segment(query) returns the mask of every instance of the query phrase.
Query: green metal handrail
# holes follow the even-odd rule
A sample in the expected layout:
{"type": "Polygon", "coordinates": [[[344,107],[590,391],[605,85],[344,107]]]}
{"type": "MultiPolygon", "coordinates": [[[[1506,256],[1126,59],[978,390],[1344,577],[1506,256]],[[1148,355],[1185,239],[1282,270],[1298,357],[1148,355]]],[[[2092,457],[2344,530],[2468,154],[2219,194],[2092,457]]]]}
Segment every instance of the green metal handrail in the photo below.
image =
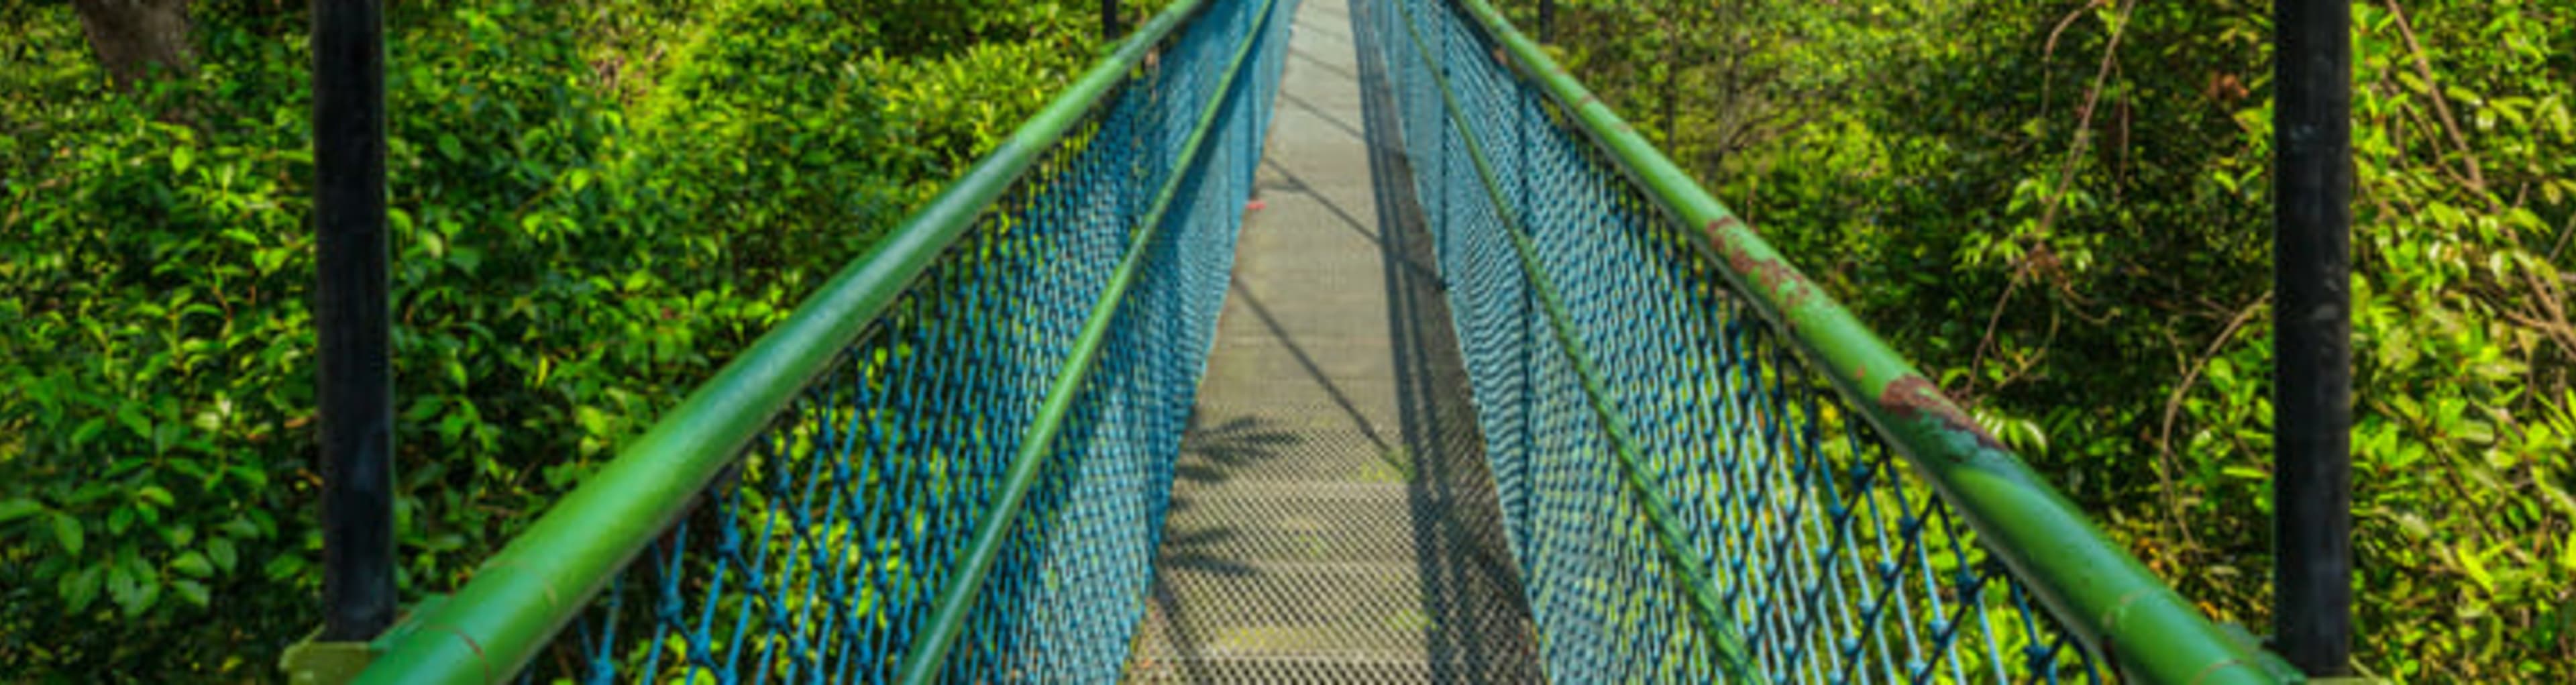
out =
{"type": "MultiPolygon", "coordinates": [[[[1600,423],[1609,442],[1624,485],[1637,500],[1655,534],[1656,545],[1666,562],[1676,569],[1694,626],[1718,646],[1720,665],[1729,682],[1754,683],[1743,640],[1726,617],[1710,574],[1686,541],[1688,537],[1668,500],[1648,483],[1649,477],[1625,416],[1605,392],[1601,376],[1568,322],[1569,316],[1521,220],[1490,163],[1483,142],[1469,124],[1445,74],[1434,71],[1431,75],[1442,101],[1445,116],[1457,126],[1463,147],[1509,238],[1520,267],[1529,278],[1551,332],[1565,360],[1576,375],[1590,410],[1600,423]]],[[[1412,44],[1428,63],[1438,61],[1409,10],[1399,4],[1412,44]]]]}
{"type": "Polygon", "coordinates": [[[1506,19],[1486,0],[1453,0],[1473,16],[1484,37],[1501,48],[1511,67],[1525,76],[1667,214],[1684,225],[1704,227],[1708,240],[1693,245],[1710,253],[1728,281],[1844,395],[1974,528],[1988,549],[2033,590],[2053,616],[2125,677],[2153,683],[2268,683],[2300,680],[2290,671],[2274,668],[2276,659],[2210,622],[2165,583],[2092,525],[2083,513],[1951,401],[1926,377],[1811,281],[1506,19]]]}
{"type": "Polygon", "coordinates": [[[925,685],[938,681],[947,651],[962,632],[974,600],[1018,519],[1018,514],[1074,404],[1075,398],[1096,364],[1125,296],[1137,279],[1153,241],[1184,180],[1197,161],[1245,63],[1270,17],[1275,0],[1264,0],[1245,39],[1232,54],[1212,98],[1202,110],[1176,161],[1173,174],[1160,189],[1136,228],[1128,249],[1086,320],[1070,357],[1051,385],[1035,421],[1012,462],[992,512],[981,523],[965,557],[959,579],[949,584],[935,610],[924,641],[901,663],[901,683],[925,685]]]}
{"type": "Polygon", "coordinates": [[[824,284],[783,321],[751,345],[481,566],[471,580],[446,601],[428,605],[396,627],[383,652],[356,680],[362,683],[483,683],[509,677],[536,655],[627,563],[694,505],[698,495],[741,454],[746,445],[878,317],[1003,194],[1137,69],[1154,49],[1207,5],[1206,0],[1177,0],[1082,76],[934,199],[824,284]]]}

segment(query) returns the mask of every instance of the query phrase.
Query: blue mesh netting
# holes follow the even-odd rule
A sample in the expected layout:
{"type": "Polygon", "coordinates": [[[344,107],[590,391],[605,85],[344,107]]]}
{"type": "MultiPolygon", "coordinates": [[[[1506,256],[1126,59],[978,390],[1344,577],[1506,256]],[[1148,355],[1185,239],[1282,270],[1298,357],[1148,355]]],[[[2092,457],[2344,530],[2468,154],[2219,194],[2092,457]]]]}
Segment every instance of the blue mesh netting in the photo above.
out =
{"type": "Polygon", "coordinates": [[[1444,275],[1506,521],[1551,675],[1567,682],[1713,681],[1725,671],[1720,643],[1739,643],[1753,678],[1776,683],[2100,681],[2102,674],[1945,507],[1824,379],[1803,364],[1791,341],[1731,292],[1696,229],[1675,223],[1535,87],[1512,72],[1473,17],[1448,0],[1369,0],[1363,50],[1384,61],[1401,110],[1401,134],[1444,275]],[[1694,617],[1681,574],[1663,554],[1640,497],[1663,500],[1715,593],[1718,617],[1694,617]],[[1585,354],[1609,414],[1623,419],[1647,493],[1625,485],[1616,450],[1570,353],[1585,354]],[[1563,318],[1552,321],[1538,285],[1552,286],[1563,318]],[[1578,343],[1571,350],[1554,335],[1559,325],[1578,343]],[[1515,230],[1529,241],[1526,255],[1513,245],[1515,230]],[[1724,636],[1704,635],[1702,620],[1724,636]]]}
{"type": "Polygon", "coordinates": [[[1085,320],[1128,250],[1143,249],[1146,258],[1042,471],[944,669],[950,682],[1094,682],[1116,678],[1142,611],[1177,451],[1224,293],[1244,201],[1249,193],[1288,27],[1289,1],[1215,0],[978,220],[696,503],[696,509],[646,550],[521,678],[695,682],[885,681],[923,634],[934,602],[946,587],[1054,379],[1064,368],[1085,320]],[[1190,169],[1175,169],[1204,107],[1215,97],[1228,98],[1190,169]],[[1178,184],[1175,200],[1148,245],[1134,246],[1154,197],[1168,184],[1178,184]],[[1223,93],[1230,61],[1247,39],[1259,41],[1223,93]]]}

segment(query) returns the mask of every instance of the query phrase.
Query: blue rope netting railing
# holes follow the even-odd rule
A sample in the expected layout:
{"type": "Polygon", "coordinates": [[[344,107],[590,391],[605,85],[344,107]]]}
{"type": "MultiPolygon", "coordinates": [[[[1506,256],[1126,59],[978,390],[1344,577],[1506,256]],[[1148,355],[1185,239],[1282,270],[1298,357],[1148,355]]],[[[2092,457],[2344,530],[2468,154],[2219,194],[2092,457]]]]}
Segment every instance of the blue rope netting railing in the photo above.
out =
{"type": "Polygon", "coordinates": [[[1919,375],[1833,304],[1480,0],[1369,0],[1360,43],[1394,94],[1403,147],[1443,274],[1502,508],[1550,675],[1571,682],[2100,682],[2115,670],[2159,682],[2267,681],[2243,645],[2222,635],[2104,538],[1919,375]]]}
{"type": "Polygon", "coordinates": [[[363,680],[492,681],[518,671],[523,680],[699,682],[1097,682],[1116,678],[1142,614],[1182,433],[1210,345],[1277,80],[1294,0],[1184,0],[1149,24],[991,156],[847,271],[484,566],[454,598],[416,610],[363,680]]]}
{"type": "Polygon", "coordinates": [[[1966,531],[1925,488],[1906,484],[1889,452],[1741,301],[1723,288],[1713,264],[1686,243],[1690,238],[1576,131],[1560,129],[1537,94],[1496,61],[1467,18],[1444,2],[1379,2],[1374,38],[1393,67],[1409,155],[1452,304],[1506,517],[1551,673],[1604,673],[1609,681],[1741,680],[1749,672],[1780,675],[1779,682],[1927,682],[2009,667],[2054,683],[2060,673],[2096,681],[2097,669],[2032,610],[2017,583],[1989,568],[1965,541],[1966,531]],[[1647,499],[1659,499],[1678,535],[1667,541],[1649,518],[1647,499]]]}

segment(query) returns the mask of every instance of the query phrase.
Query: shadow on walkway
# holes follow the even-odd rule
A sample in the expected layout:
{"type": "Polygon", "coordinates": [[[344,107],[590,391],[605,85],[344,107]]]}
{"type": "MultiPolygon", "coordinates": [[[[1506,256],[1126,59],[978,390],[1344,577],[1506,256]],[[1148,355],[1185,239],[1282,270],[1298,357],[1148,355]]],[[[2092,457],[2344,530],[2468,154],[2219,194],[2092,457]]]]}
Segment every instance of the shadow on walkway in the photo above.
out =
{"type": "MultiPolygon", "coordinates": [[[[1277,458],[1305,440],[1291,431],[1270,426],[1258,416],[1238,416],[1208,424],[1206,415],[1193,412],[1182,442],[1182,452],[1175,466],[1174,493],[1165,516],[1166,529],[1158,551],[1157,567],[1150,587],[1151,610],[1160,614],[1177,662],[1201,661],[1209,636],[1196,634],[1187,606],[1175,592],[1171,573],[1184,570],[1242,577],[1256,572],[1252,567],[1232,559],[1221,551],[1241,533],[1232,526],[1212,526],[1183,531],[1171,529],[1169,520],[1196,505],[1190,493],[1231,478],[1232,474],[1277,458]]],[[[1142,671],[1184,676],[1197,675],[1198,671],[1186,670],[1167,672],[1145,663],[1142,671]]],[[[1138,640],[1148,639],[1141,630],[1138,640]]]]}
{"type": "Polygon", "coordinates": [[[1409,483],[1424,612],[1432,618],[1431,654],[1434,683],[1515,683],[1544,681],[1522,585],[1510,549],[1476,417],[1431,238],[1423,223],[1383,62],[1368,46],[1377,42],[1363,6],[1350,12],[1359,52],[1360,81],[1387,288],[1403,442],[1414,455],[1419,475],[1409,483]]]}

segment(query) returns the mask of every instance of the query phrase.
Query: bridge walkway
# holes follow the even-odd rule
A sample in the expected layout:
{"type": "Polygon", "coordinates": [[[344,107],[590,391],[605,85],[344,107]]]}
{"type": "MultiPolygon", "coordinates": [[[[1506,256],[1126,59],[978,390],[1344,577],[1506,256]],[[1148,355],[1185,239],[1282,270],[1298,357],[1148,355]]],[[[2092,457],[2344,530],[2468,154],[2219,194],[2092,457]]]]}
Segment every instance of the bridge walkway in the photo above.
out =
{"type": "Polygon", "coordinates": [[[1140,682],[1533,682],[1541,680],[1526,608],[1503,533],[1428,235],[1420,225],[1398,143],[1381,136],[1397,129],[1385,94],[1363,91],[1377,65],[1363,65],[1347,0],[1304,0],[1297,13],[1274,121],[1237,252],[1235,272],[1181,458],[1147,619],[1128,671],[1140,682]]]}

